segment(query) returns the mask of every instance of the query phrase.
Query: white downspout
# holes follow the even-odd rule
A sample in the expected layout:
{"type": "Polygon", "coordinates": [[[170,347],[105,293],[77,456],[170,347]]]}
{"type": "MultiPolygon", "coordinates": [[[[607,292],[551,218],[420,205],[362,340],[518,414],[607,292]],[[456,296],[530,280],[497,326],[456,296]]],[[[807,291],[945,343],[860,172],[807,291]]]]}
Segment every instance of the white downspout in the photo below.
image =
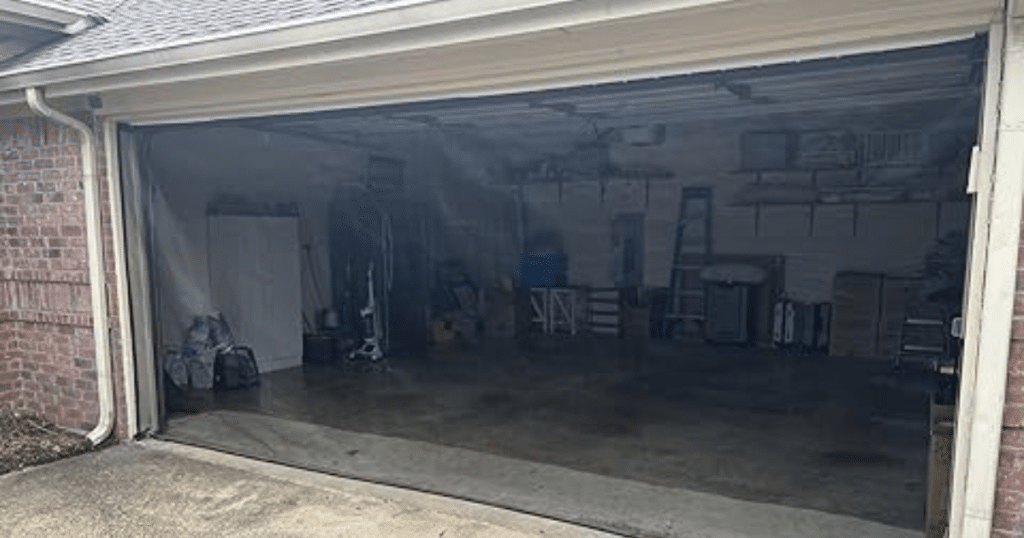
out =
{"type": "Polygon", "coordinates": [[[114,397],[110,345],[108,329],[108,307],[106,297],[105,265],[102,241],[101,212],[96,166],[96,155],[97,141],[94,133],[88,125],[49,106],[45,101],[42,91],[37,88],[27,88],[25,93],[28,106],[37,114],[74,129],[79,133],[82,163],[82,177],[85,201],[87,254],[88,258],[97,378],[97,386],[99,398],[99,416],[96,427],[86,435],[95,446],[111,435],[114,423],[114,397]]]}

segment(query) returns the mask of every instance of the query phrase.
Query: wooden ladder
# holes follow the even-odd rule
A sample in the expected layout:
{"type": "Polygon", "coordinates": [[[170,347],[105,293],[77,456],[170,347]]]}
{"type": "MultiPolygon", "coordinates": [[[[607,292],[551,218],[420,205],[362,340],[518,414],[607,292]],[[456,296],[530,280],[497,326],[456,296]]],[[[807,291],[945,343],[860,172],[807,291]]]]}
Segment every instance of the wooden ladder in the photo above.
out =
{"type": "Polygon", "coordinates": [[[711,187],[684,187],[682,191],[670,277],[669,296],[666,303],[665,332],[667,336],[689,340],[702,338],[706,307],[706,288],[700,276],[701,271],[712,262],[712,239],[713,191],[711,187]]]}

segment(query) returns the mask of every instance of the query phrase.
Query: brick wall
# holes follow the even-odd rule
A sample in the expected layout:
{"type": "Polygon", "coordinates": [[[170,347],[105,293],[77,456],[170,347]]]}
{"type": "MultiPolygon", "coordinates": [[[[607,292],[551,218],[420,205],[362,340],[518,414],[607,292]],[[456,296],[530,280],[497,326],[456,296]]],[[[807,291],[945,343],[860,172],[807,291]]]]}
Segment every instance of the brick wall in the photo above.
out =
{"type": "Polygon", "coordinates": [[[1022,244],[1019,261],[1015,307],[1006,395],[1006,406],[1004,410],[1002,444],[1000,455],[993,534],[994,538],[1024,537],[1024,244],[1022,244]]]}
{"type": "MultiPolygon", "coordinates": [[[[0,121],[0,338],[0,404],[36,411],[63,426],[87,431],[97,423],[98,401],[85,230],[84,195],[81,179],[81,159],[77,135],[69,129],[39,118],[0,121]]],[[[108,283],[113,282],[110,248],[109,215],[104,215],[108,283]]],[[[118,394],[118,417],[123,417],[119,361],[115,360],[115,382],[118,394]]],[[[111,326],[116,328],[116,304],[111,296],[111,326]]],[[[117,421],[122,434],[124,420],[117,421]]]]}

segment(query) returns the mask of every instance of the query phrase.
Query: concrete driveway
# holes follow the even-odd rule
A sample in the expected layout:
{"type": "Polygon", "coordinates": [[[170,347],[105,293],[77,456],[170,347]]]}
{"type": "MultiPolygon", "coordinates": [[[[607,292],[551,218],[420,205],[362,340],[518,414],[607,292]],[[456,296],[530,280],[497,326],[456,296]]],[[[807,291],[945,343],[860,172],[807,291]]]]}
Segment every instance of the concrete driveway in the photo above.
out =
{"type": "Polygon", "coordinates": [[[0,536],[81,538],[174,537],[256,537],[463,538],[488,537],[511,538],[539,536],[559,538],[606,537],[610,535],[526,515],[406,490],[369,484],[161,442],[146,442],[123,446],[0,477],[0,536]]]}

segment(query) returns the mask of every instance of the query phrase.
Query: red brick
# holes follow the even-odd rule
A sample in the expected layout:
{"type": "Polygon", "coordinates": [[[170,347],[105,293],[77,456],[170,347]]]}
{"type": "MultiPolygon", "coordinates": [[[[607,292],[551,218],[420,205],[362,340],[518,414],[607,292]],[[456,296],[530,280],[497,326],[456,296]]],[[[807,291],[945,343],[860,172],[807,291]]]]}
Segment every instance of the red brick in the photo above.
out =
{"type": "Polygon", "coordinates": [[[1024,405],[1020,404],[1007,404],[1004,409],[1003,418],[1003,426],[1007,428],[1024,428],[1024,405]]]}
{"type": "Polygon", "coordinates": [[[997,487],[1001,489],[1017,491],[1024,491],[1024,451],[1009,449],[1004,449],[1000,456],[997,487]]]}
{"type": "Polygon", "coordinates": [[[1008,375],[1007,381],[1006,400],[1006,404],[1024,404],[1024,374],[1012,372],[1008,375]]]}
{"type": "MultiPolygon", "coordinates": [[[[0,376],[0,404],[15,402],[21,407],[35,410],[64,425],[78,427],[95,420],[98,405],[92,344],[89,280],[84,231],[83,193],[81,183],[81,158],[76,136],[65,128],[37,118],[0,122],[0,242],[0,376]]],[[[111,251],[110,211],[105,205],[101,214],[105,249],[111,251]]],[[[106,260],[109,283],[114,281],[112,260],[106,260]]],[[[119,400],[118,428],[123,430],[122,405],[119,400]]],[[[116,293],[109,293],[112,305],[116,305],[116,293]]],[[[109,318],[117,322],[116,310],[109,318]]]]}
{"type": "Polygon", "coordinates": [[[1010,363],[1009,368],[1011,373],[1020,374],[1024,374],[1024,342],[1018,341],[1010,343],[1010,363]]]}
{"type": "Polygon", "coordinates": [[[1024,430],[1004,430],[1002,434],[1002,439],[1001,446],[1005,449],[1019,449],[1024,450],[1024,430]]]}
{"type": "Polygon", "coordinates": [[[1004,489],[998,489],[996,497],[996,504],[995,509],[998,511],[1018,513],[1024,513],[1024,492],[1004,489]]]}
{"type": "Polygon", "coordinates": [[[993,516],[993,528],[1016,534],[1019,536],[1024,523],[1024,513],[1012,512],[996,511],[993,516]]]}

